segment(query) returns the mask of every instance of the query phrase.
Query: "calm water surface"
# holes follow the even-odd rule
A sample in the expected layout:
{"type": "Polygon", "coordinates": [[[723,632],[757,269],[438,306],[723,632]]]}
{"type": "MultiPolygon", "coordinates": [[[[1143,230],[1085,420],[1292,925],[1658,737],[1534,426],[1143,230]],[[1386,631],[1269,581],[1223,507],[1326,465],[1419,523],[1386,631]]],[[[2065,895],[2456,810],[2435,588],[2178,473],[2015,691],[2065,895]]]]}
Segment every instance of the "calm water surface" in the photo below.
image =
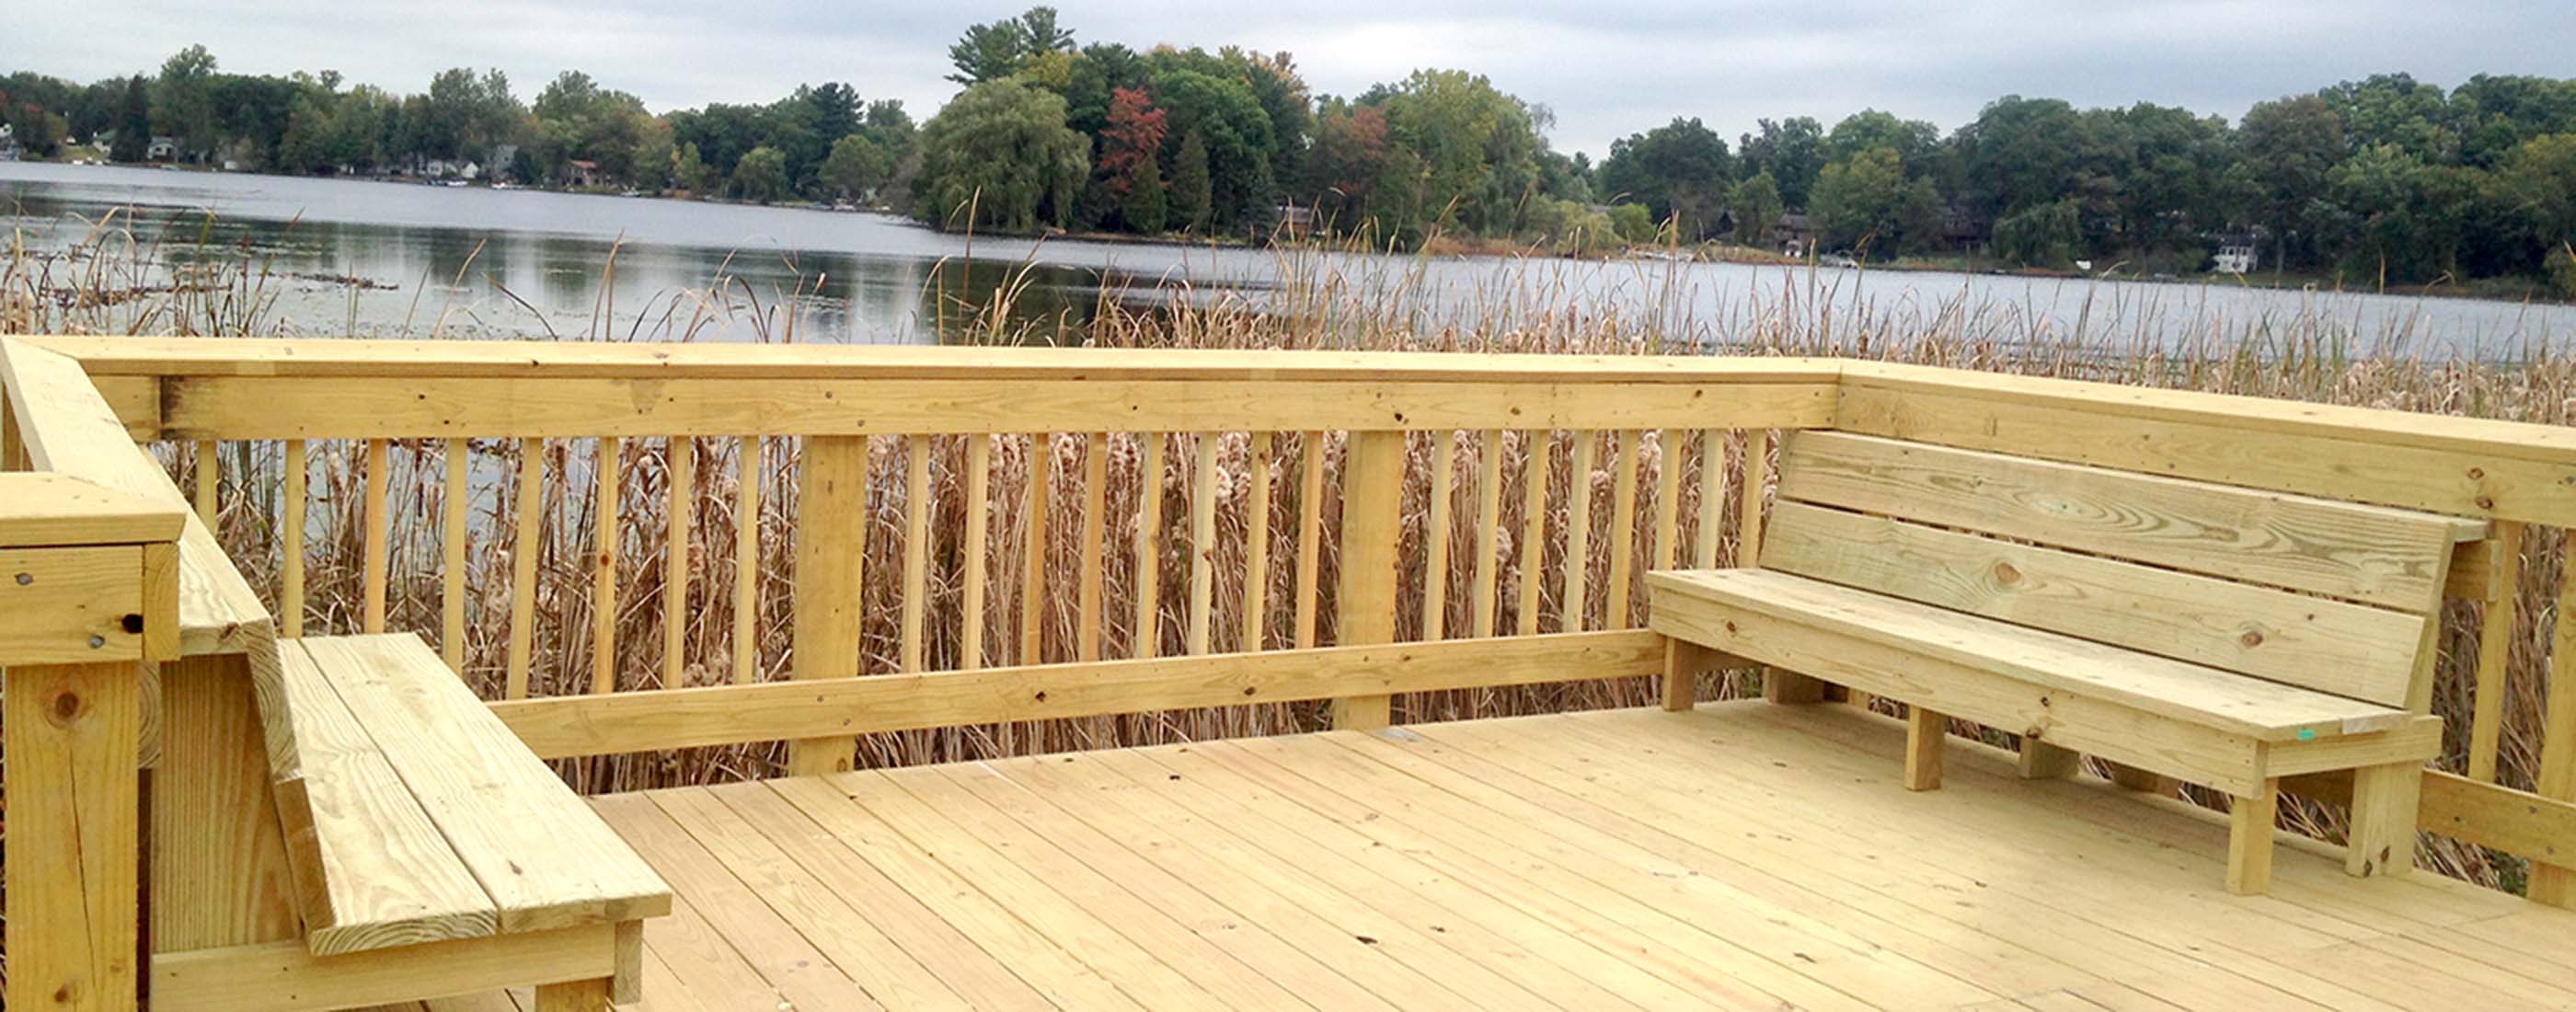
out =
{"type": "Polygon", "coordinates": [[[1636,261],[1603,263],[1483,257],[1426,258],[955,236],[878,214],[508,190],[107,167],[0,163],[0,220],[38,252],[72,246],[98,221],[117,221],[165,261],[249,254],[276,271],[274,317],[296,334],[525,336],[592,335],[894,342],[954,340],[1003,293],[1012,323],[1035,341],[1071,335],[1107,302],[1145,309],[1173,299],[1232,300],[1269,312],[1318,304],[1289,293],[1331,288],[1344,311],[1399,312],[1416,325],[1509,329],[1544,314],[1576,311],[1619,318],[1631,328],[1708,343],[1736,343],[1758,333],[1851,333],[1865,319],[2001,342],[2075,340],[2109,347],[2297,337],[2323,321],[2355,351],[2524,357],[2576,336],[2576,308],[2453,299],[2255,290],[2220,282],[2149,283],[2043,279],[1927,272],[1864,272],[1636,261]]]}

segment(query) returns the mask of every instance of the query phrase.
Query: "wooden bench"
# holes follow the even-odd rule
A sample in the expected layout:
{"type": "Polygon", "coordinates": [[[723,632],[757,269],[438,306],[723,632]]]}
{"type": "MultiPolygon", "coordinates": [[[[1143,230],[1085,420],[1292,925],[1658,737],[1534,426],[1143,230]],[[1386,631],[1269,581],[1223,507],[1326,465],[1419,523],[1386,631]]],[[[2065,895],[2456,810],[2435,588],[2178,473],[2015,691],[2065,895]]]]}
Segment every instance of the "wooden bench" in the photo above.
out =
{"type": "Polygon", "coordinates": [[[669,913],[670,890],[644,861],[514,736],[422,642],[408,634],[282,640],[260,701],[288,857],[305,925],[305,938],[257,959],[215,959],[163,969],[157,1008],[330,1008],[537,985],[540,1008],[591,1011],[637,1000],[642,919],[669,913]]]}
{"type": "Polygon", "coordinates": [[[2484,522],[1836,432],[1800,432],[1784,443],[1775,511],[1759,537],[1758,568],[1651,573],[1651,627],[1669,637],[1668,674],[1677,684],[1729,656],[1769,667],[1768,695],[1795,702],[1802,678],[1822,680],[1909,704],[1908,787],[1937,788],[1946,718],[1957,717],[2020,735],[2025,777],[2066,775],[2082,752],[2222,791],[2234,797],[2227,886],[2243,894],[2267,889],[2279,783],[2285,775],[2354,770],[2348,872],[2397,875],[2411,869],[2422,764],[2440,751],[2441,720],[2430,715],[2437,614],[2454,545],[2483,537],[2484,522]]]}

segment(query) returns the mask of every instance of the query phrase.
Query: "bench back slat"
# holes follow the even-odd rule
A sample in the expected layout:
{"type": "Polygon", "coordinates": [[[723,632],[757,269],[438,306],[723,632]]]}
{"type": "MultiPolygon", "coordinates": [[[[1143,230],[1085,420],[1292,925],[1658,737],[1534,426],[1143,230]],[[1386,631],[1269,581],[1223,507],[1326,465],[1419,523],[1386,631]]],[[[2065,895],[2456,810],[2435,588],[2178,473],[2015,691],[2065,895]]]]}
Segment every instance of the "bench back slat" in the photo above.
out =
{"type": "Polygon", "coordinates": [[[1889,518],[1785,501],[1777,505],[1762,551],[1761,567],[2351,698],[2397,707],[2406,707],[2424,616],[2297,594],[2244,583],[1965,534],[1889,518]]]}
{"type": "Polygon", "coordinates": [[[2418,613],[2429,613],[2439,606],[2451,548],[2468,527],[2456,518],[1844,433],[1800,432],[1784,448],[1778,497],[1951,527],[2225,578],[2325,595],[2418,613]]]}

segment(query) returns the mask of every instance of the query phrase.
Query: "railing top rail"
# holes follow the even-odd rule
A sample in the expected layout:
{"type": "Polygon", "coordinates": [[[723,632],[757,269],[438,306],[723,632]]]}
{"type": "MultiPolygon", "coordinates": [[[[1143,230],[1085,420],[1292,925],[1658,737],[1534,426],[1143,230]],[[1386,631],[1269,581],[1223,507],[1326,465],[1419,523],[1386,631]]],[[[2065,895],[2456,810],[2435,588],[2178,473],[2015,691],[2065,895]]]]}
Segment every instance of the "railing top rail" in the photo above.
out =
{"type": "MultiPolygon", "coordinates": [[[[126,429],[75,360],[19,340],[0,340],[0,379],[4,381],[19,443],[33,469],[73,476],[103,487],[184,511],[188,504],[162,467],[132,442],[126,429]]],[[[189,655],[245,652],[269,642],[274,624],[264,604],[198,517],[187,512],[179,539],[179,594],[180,652],[189,655]]]]}
{"type": "Polygon", "coordinates": [[[2576,465],[2576,427],[2247,396],[1872,361],[1839,361],[1843,383],[2067,408],[2147,420],[2181,420],[2221,424],[2236,428],[2291,434],[2341,437],[2380,444],[2496,455],[2518,459],[2576,465]]]}
{"type": "Polygon", "coordinates": [[[220,339],[48,336],[22,339],[76,359],[94,375],[269,376],[384,376],[598,378],[994,379],[1487,382],[1531,380],[1619,383],[1832,382],[1843,365],[1833,359],[1731,356],[1658,356],[1253,350],[1018,348],[715,343],[664,344],[527,341],[357,341],[342,339],[220,339]]]}

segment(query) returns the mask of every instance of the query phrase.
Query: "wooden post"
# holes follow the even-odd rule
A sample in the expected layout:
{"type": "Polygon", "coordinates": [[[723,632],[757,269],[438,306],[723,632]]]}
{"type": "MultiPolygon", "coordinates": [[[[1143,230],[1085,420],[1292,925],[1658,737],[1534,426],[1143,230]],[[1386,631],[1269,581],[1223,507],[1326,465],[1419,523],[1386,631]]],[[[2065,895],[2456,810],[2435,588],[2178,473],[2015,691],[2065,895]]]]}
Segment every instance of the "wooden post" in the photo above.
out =
{"type": "Polygon", "coordinates": [[[2260,895],[2267,892],[2272,875],[2275,825],[2278,811],[2279,779],[2267,779],[2257,796],[2234,798],[2231,810],[2231,832],[2225,883],[2229,892],[2238,895],[2260,895]]]}
{"type": "MultiPolygon", "coordinates": [[[[2576,800],[2576,618],[2568,610],[2576,607],[2576,566],[2562,566],[2548,671],[2548,700],[2543,722],[2542,747],[2536,794],[2559,801],[2576,800]]],[[[2576,866],[2533,862],[2527,894],[2533,901],[2561,907],[2576,905],[2576,866]]]]}
{"type": "Polygon", "coordinates": [[[1679,639],[1667,637],[1665,641],[1666,651],[1662,687],[1662,705],[1665,710],[1678,712],[1692,709],[1697,703],[1697,680],[1699,675],[1715,666],[1718,656],[1716,652],[1702,645],[1679,639]]]}
{"type": "Polygon", "coordinates": [[[2032,737],[2024,736],[2017,762],[2017,775],[2023,779],[2060,779],[2073,775],[2080,765],[2082,754],[2032,737]]]}
{"type": "MultiPolygon", "coordinates": [[[[1345,646],[1390,643],[1396,631],[1402,498],[1407,452],[1406,435],[1399,431],[1352,432],[1345,460],[1340,579],[1337,594],[1338,643],[1345,646]]],[[[1386,727],[1391,721],[1391,696],[1382,694],[1339,698],[1333,701],[1333,724],[1338,729],[1372,729],[1386,727]]]]}
{"type": "Polygon", "coordinates": [[[1938,790],[1942,782],[1947,717],[1920,705],[1909,706],[1907,721],[1907,741],[1904,767],[1905,785],[1910,792],[1938,790]]]}
{"type": "MultiPolygon", "coordinates": [[[[867,440],[858,436],[818,436],[807,439],[799,465],[800,487],[794,538],[792,678],[797,680],[856,677],[859,673],[864,558],[868,515],[866,507],[867,440]]],[[[855,740],[846,736],[791,741],[787,764],[790,776],[808,776],[850,771],[855,763],[855,740]]]]}
{"type": "Polygon", "coordinates": [[[2500,744],[2512,641],[2517,627],[2524,524],[2498,520],[2484,546],[2489,558],[2478,642],[2468,762],[2468,778],[2483,783],[2495,782],[2500,758],[2500,744]]]}
{"type": "Polygon", "coordinates": [[[2346,865],[2347,873],[2362,877],[2403,875],[2413,870],[2422,781],[2426,769],[2421,762],[2407,762],[2361,767],[2354,771],[2346,865]]]}
{"type": "Polygon", "coordinates": [[[181,509],[52,475],[13,473],[0,481],[0,607],[0,747],[6,750],[5,801],[9,821],[5,865],[6,1007],[27,1010],[131,1010],[137,1008],[140,953],[142,664],[175,657],[178,595],[176,567],[166,564],[186,519],[181,509]]]}

